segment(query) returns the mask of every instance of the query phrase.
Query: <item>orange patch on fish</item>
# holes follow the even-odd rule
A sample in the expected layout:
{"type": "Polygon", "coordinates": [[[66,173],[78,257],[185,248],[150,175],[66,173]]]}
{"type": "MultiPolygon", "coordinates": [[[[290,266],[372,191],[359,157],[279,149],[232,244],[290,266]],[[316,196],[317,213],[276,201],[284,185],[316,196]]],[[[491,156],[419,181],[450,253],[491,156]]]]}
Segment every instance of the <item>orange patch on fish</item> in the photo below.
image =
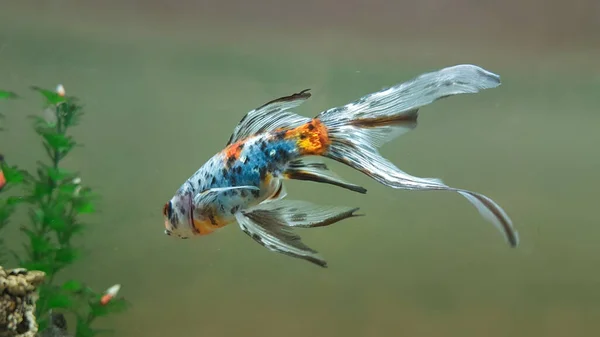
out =
{"type": "Polygon", "coordinates": [[[265,175],[264,179],[263,179],[262,183],[267,186],[270,185],[271,182],[273,178],[273,175],[271,173],[267,172],[265,175]]]}
{"type": "Polygon", "coordinates": [[[296,128],[286,132],[286,138],[296,138],[298,147],[302,155],[321,155],[327,150],[330,143],[327,127],[318,119],[314,119],[309,122],[296,128]]]}
{"type": "Polygon", "coordinates": [[[241,152],[244,146],[244,142],[243,141],[239,141],[230,145],[224,150],[225,156],[225,161],[229,163],[236,161],[240,157],[241,153],[241,152]]]}
{"type": "Polygon", "coordinates": [[[193,226],[196,230],[200,236],[209,235],[217,229],[221,228],[227,225],[228,223],[219,218],[214,216],[210,216],[209,219],[201,220],[193,219],[193,226]]]}

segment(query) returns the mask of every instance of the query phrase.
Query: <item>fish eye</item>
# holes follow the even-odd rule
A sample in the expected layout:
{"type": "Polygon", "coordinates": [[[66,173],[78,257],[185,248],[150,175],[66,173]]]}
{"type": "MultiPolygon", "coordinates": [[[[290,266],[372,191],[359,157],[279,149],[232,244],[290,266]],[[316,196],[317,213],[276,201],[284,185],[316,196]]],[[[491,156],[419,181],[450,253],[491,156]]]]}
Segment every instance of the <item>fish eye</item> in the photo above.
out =
{"type": "Polygon", "coordinates": [[[164,205],[163,210],[163,215],[168,218],[170,219],[172,214],[172,205],[170,201],[164,205]]]}

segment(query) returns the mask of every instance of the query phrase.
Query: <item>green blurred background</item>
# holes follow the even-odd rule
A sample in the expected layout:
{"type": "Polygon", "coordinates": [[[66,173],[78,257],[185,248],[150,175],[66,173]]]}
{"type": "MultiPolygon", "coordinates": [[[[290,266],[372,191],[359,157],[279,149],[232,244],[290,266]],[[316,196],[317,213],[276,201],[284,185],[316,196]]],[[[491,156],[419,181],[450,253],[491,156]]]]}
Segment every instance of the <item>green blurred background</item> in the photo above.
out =
{"type": "MultiPolygon", "coordinates": [[[[3,104],[6,132],[0,133],[1,152],[13,162],[30,169],[44,152],[24,116],[40,110],[41,101],[27,86],[55,87],[59,83],[85,103],[87,114],[74,136],[86,146],[74,152],[66,165],[82,170],[82,178],[104,197],[83,243],[90,254],[62,277],[78,276],[100,290],[121,282],[121,294],[134,304],[129,312],[101,322],[127,337],[241,336],[246,337],[469,336],[596,336],[600,330],[600,222],[597,216],[600,128],[600,4],[596,1],[453,1],[431,0],[413,1],[260,1],[3,0],[0,10],[0,88],[16,91],[28,99],[3,104]],[[274,98],[312,87],[313,97],[297,111],[306,117],[425,72],[460,63],[474,63],[503,76],[501,88],[447,99],[422,109],[419,127],[383,148],[382,153],[404,170],[420,177],[439,177],[452,186],[476,190],[493,198],[510,214],[521,236],[521,247],[510,250],[501,237],[461,196],[442,192],[412,192],[389,189],[341,165],[331,164],[338,173],[370,190],[365,196],[334,187],[303,182],[288,183],[289,198],[360,207],[367,217],[348,220],[328,228],[298,231],[306,243],[324,255],[330,266],[326,271],[302,261],[266,251],[233,225],[198,240],[177,240],[164,235],[161,208],[185,179],[225,144],[232,130],[246,112],[274,98]]],[[[17,230],[7,231],[7,241],[18,247],[17,230]]]]}

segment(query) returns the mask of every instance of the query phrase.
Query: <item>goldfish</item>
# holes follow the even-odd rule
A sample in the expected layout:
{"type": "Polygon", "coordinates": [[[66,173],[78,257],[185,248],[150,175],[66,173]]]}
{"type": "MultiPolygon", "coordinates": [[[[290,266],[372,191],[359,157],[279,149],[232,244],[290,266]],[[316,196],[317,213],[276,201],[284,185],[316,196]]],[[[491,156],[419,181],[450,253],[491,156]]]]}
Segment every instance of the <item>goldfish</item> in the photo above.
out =
{"type": "Polygon", "coordinates": [[[420,75],[410,80],[364,96],[348,104],[324,110],[313,118],[304,117],[291,111],[311,97],[310,89],[270,101],[247,113],[234,129],[224,149],[213,156],[179,187],[175,194],[163,207],[165,234],[184,239],[208,235],[229,224],[237,223],[240,229],[255,241],[269,250],[307,261],[326,268],[328,263],[317,251],[307,246],[293,230],[297,228],[313,228],[329,226],[342,220],[359,216],[357,207],[317,205],[309,201],[286,199],[285,180],[299,180],[328,184],[363,194],[367,192],[366,188],[348,182],[331,170],[322,159],[327,158],[351,167],[380,183],[395,189],[419,191],[451,191],[462,195],[479,211],[480,215],[501,231],[511,248],[519,244],[518,234],[506,212],[492,199],[479,193],[446,185],[441,179],[416,177],[404,172],[378,152],[380,147],[417,126],[418,113],[421,108],[443,98],[461,94],[470,94],[501,86],[500,76],[475,65],[460,64],[420,75]]]}

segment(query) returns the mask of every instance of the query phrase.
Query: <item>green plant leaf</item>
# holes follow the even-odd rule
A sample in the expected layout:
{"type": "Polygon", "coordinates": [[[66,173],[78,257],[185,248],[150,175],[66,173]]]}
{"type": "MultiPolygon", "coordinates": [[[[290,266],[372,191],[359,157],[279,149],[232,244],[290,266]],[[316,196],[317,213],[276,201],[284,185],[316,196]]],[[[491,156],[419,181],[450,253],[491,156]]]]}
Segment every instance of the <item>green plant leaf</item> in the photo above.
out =
{"type": "Polygon", "coordinates": [[[77,293],[82,291],[84,287],[82,283],[78,281],[74,280],[70,280],[63,283],[62,288],[63,290],[74,293],[77,293]]]}
{"type": "Polygon", "coordinates": [[[47,90],[36,86],[32,86],[31,88],[32,90],[40,92],[46,99],[48,104],[51,105],[56,105],[60,103],[62,103],[66,101],[65,97],[60,95],[54,91],[47,90]]]}
{"type": "Polygon", "coordinates": [[[127,310],[130,306],[129,302],[122,298],[118,299],[114,299],[109,302],[106,306],[109,309],[110,313],[116,314],[117,313],[121,313],[127,310]]]}
{"type": "Polygon", "coordinates": [[[59,187],[59,191],[63,194],[65,195],[72,196],[74,195],[76,190],[78,186],[77,184],[69,183],[65,184],[63,184],[59,187]]]}
{"type": "Polygon", "coordinates": [[[50,253],[54,251],[55,249],[51,241],[43,235],[39,235],[27,228],[21,228],[21,231],[27,235],[30,240],[31,249],[36,253],[42,256],[46,256],[50,253]]]}
{"type": "Polygon", "coordinates": [[[4,242],[1,237],[0,240],[0,264],[5,264],[6,262],[6,251],[4,242]]]}
{"type": "Polygon", "coordinates": [[[75,174],[67,170],[60,168],[48,167],[47,170],[47,175],[54,181],[61,181],[65,179],[74,177],[76,175],[75,174]]]}
{"type": "Polygon", "coordinates": [[[81,106],[76,104],[74,98],[70,98],[68,101],[68,104],[64,104],[59,107],[60,112],[63,117],[64,126],[68,128],[69,127],[77,125],[79,122],[80,118],[83,114],[81,106]]]}
{"type": "Polygon", "coordinates": [[[52,192],[52,187],[48,185],[44,180],[40,181],[36,181],[34,187],[33,194],[33,198],[39,200],[41,200],[52,192]]]}
{"type": "Polygon", "coordinates": [[[44,142],[43,145],[46,152],[46,153],[51,160],[54,160],[55,155],[52,149],[48,143],[44,142]]]}
{"type": "Polygon", "coordinates": [[[67,309],[71,308],[73,306],[73,302],[71,298],[67,295],[60,292],[53,291],[49,291],[47,294],[48,298],[47,301],[48,309],[52,309],[56,308],[67,309]]]}
{"type": "Polygon", "coordinates": [[[46,224],[47,222],[48,227],[57,232],[63,232],[67,229],[67,224],[65,220],[58,216],[53,216],[55,217],[48,217],[45,221],[46,224]]]}
{"type": "Polygon", "coordinates": [[[2,100],[13,99],[18,98],[18,94],[17,96],[15,93],[8,91],[0,90],[0,100],[2,100]]]}
{"type": "Polygon", "coordinates": [[[32,220],[32,222],[37,224],[39,223],[43,223],[45,219],[45,213],[43,209],[37,208],[32,210],[31,212],[32,216],[30,217],[32,220]]]}
{"type": "Polygon", "coordinates": [[[44,138],[53,149],[60,151],[70,150],[76,143],[72,139],[72,137],[64,135],[59,133],[51,132],[46,132],[42,134],[44,138]]]}
{"type": "Polygon", "coordinates": [[[55,257],[56,261],[66,265],[72,263],[79,257],[79,253],[76,249],[65,247],[66,248],[61,248],[56,251],[55,257]]]}
{"type": "Polygon", "coordinates": [[[95,209],[93,203],[89,200],[84,200],[83,202],[79,203],[77,203],[76,208],[77,212],[81,214],[85,214],[94,213],[95,211],[95,209]]]}
{"type": "Polygon", "coordinates": [[[75,337],[93,337],[97,335],[97,332],[91,328],[91,327],[86,321],[84,318],[78,317],[77,320],[77,325],[75,337]]]}
{"type": "Polygon", "coordinates": [[[73,205],[77,212],[82,214],[91,213],[95,212],[94,200],[97,200],[97,196],[92,192],[90,188],[84,187],[79,190],[78,197],[73,201],[73,205]]]}
{"type": "Polygon", "coordinates": [[[8,165],[2,164],[2,171],[4,174],[7,183],[11,183],[16,184],[21,183],[24,181],[25,177],[24,171],[20,170],[16,166],[12,166],[12,167],[8,165]]]}
{"type": "Polygon", "coordinates": [[[7,205],[17,205],[27,201],[24,197],[16,196],[10,196],[12,197],[8,197],[6,200],[7,205]]]}
{"type": "MultiPolygon", "coordinates": [[[[48,326],[48,317],[44,315],[43,317],[36,317],[36,318],[38,325],[38,331],[40,332],[44,332],[48,326]]],[[[45,336],[45,334],[42,334],[42,336],[45,336]]]]}
{"type": "Polygon", "coordinates": [[[11,216],[14,211],[15,208],[13,204],[11,204],[7,201],[0,205],[0,229],[8,222],[8,218],[11,216]]]}
{"type": "Polygon", "coordinates": [[[35,270],[45,272],[48,278],[52,273],[53,269],[53,268],[52,264],[46,261],[33,261],[25,262],[21,261],[19,264],[20,266],[29,270],[35,270]]]}

